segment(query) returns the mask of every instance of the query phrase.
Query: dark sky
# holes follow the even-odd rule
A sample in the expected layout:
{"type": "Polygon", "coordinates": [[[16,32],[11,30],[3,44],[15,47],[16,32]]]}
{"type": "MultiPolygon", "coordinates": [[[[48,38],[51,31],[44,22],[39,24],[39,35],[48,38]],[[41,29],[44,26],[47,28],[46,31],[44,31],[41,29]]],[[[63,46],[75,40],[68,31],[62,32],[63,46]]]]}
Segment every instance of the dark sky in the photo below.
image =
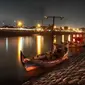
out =
{"type": "MultiPolygon", "coordinates": [[[[6,24],[14,24],[14,22],[12,21],[17,20],[22,20],[24,21],[26,25],[34,25],[36,23],[41,22],[41,21],[45,15],[50,15],[63,16],[65,17],[62,21],[58,19],[56,19],[56,25],[60,26],[61,25],[67,25],[75,27],[81,27],[85,26],[85,1],[83,0],[0,0],[0,25],[2,21],[3,22],[6,24]]],[[[50,19],[46,20],[44,20],[44,24],[51,24],[52,22],[52,20],[50,19]]]]}

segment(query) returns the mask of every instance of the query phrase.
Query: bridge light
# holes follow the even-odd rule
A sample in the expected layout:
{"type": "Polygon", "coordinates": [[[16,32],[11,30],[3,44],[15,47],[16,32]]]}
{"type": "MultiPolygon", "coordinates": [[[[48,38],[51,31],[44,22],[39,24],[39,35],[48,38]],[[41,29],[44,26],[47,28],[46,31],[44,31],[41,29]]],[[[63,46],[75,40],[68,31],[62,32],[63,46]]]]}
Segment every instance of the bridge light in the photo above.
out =
{"type": "Polygon", "coordinates": [[[73,42],[75,42],[75,38],[73,38],[73,42]]]}
{"type": "Polygon", "coordinates": [[[77,34],[77,37],[79,37],[79,34],[77,34]]]}
{"type": "Polygon", "coordinates": [[[41,26],[41,24],[37,24],[37,27],[40,28],[41,26]]]}
{"type": "Polygon", "coordinates": [[[57,28],[56,24],[55,26],[54,24],[54,29],[57,28]]]}
{"type": "Polygon", "coordinates": [[[73,37],[76,37],[74,34],[73,37]]]}

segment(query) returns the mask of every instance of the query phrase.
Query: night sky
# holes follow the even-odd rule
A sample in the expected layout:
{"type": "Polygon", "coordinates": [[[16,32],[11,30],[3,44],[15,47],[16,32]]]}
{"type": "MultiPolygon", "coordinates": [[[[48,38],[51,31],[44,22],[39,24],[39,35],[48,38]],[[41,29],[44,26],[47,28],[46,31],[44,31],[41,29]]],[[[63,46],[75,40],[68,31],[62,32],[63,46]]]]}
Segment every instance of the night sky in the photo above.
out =
{"type": "MultiPolygon", "coordinates": [[[[41,22],[41,21],[45,15],[51,15],[62,16],[66,17],[62,20],[56,19],[56,24],[57,26],[66,25],[74,27],[85,27],[85,1],[83,0],[0,0],[0,25],[1,25],[3,21],[6,24],[10,24],[14,25],[15,23],[12,21],[16,20],[20,20],[24,21],[25,25],[30,26],[28,25],[32,26],[30,25],[35,25],[35,23],[41,22]]],[[[44,19],[44,24],[47,25],[52,23],[52,20],[50,19],[44,19]]]]}

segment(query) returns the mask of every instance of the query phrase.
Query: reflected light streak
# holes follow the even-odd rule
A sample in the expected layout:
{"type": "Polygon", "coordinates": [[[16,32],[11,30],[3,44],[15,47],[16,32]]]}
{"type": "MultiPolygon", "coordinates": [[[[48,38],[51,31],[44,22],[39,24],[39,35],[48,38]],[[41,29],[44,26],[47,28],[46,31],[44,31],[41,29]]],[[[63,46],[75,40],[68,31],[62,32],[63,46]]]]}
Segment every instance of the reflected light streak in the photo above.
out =
{"type": "Polygon", "coordinates": [[[64,42],[64,35],[62,35],[62,42],[64,42]]]}
{"type": "Polygon", "coordinates": [[[32,38],[30,37],[26,37],[24,43],[25,43],[27,47],[32,46],[33,42],[32,38]]]}
{"type": "Polygon", "coordinates": [[[53,43],[56,44],[56,39],[55,37],[53,43]]]}
{"type": "Polygon", "coordinates": [[[68,58],[68,53],[66,53],[62,58],[62,60],[67,60],[68,58]]]}
{"type": "Polygon", "coordinates": [[[23,48],[23,39],[24,38],[20,37],[18,39],[18,58],[19,64],[21,62],[20,57],[20,51],[24,50],[23,49],[22,46],[23,48]]]}
{"type": "Polygon", "coordinates": [[[42,36],[37,36],[37,54],[41,54],[41,50],[43,43],[42,44],[43,38],[42,36]]]}
{"type": "Polygon", "coordinates": [[[73,42],[75,42],[75,39],[73,37],[73,42]]]}
{"type": "Polygon", "coordinates": [[[54,36],[54,38],[53,43],[56,44],[57,43],[56,36],[54,36]]]}
{"type": "Polygon", "coordinates": [[[8,51],[8,38],[6,38],[6,51],[8,51]]]}
{"type": "Polygon", "coordinates": [[[77,37],[79,37],[79,34],[77,34],[77,37]]]}
{"type": "Polygon", "coordinates": [[[68,35],[68,41],[71,41],[71,35],[68,35]]]}
{"type": "Polygon", "coordinates": [[[73,35],[73,37],[76,37],[76,35],[73,35]]]}
{"type": "Polygon", "coordinates": [[[25,67],[26,71],[29,71],[37,69],[39,67],[33,66],[29,67],[25,67]]]}

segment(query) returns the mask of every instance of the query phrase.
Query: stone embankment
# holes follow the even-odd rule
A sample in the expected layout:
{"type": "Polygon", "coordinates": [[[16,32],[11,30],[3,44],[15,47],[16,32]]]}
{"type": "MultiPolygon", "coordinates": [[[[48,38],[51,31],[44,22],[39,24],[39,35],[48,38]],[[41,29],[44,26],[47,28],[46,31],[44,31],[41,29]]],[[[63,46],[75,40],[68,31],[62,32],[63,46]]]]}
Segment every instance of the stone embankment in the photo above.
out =
{"type": "Polygon", "coordinates": [[[78,56],[76,56],[69,59],[68,60],[69,64],[68,62],[66,67],[66,63],[64,63],[58,68],[56,68],[52,71],[46,74],[45,74],[36,80],[32,82],[33,81],[28,81],[23,84],[24,85],[85,85],[85,53],[82,53],[78,56]]]}

